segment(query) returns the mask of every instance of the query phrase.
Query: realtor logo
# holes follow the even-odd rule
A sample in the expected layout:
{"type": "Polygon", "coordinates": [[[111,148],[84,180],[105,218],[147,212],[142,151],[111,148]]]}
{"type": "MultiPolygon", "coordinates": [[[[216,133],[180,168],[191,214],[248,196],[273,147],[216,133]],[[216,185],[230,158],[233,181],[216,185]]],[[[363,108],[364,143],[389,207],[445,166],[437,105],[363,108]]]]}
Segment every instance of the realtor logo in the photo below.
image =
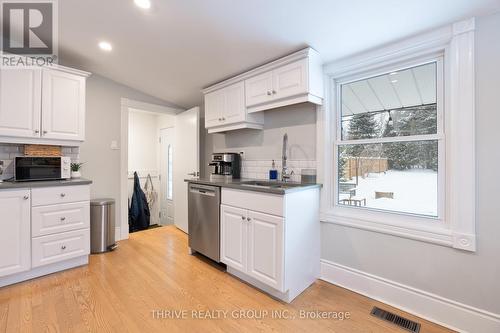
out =
{"type": "Polygon", "coordinates": [[[56,9],[57,3],[53,0],[33,0],[29,1],[9,0],[0,0],[1,6],[1,37],[2,65],[7,66],[16,66],[41,65],[52,64],[56,58],[57,44],[57,13],[56,9]],[[20,58],[23,63],[18,63],[20,58]],[[4,59],[9,58],[10,62],[4,59]],[[17,61],[13,62],[14,57],[17,61]]]}

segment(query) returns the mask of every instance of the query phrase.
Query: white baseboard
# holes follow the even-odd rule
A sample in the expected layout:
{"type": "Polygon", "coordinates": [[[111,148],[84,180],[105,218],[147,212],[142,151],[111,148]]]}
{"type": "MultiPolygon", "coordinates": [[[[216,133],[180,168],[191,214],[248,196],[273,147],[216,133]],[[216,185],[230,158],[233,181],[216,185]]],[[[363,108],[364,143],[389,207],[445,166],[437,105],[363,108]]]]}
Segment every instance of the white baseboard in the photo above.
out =
{"type": "Polygon", "coordinates": [[[493,333],[500,332],[500,314],[493,313],[461,303],[430,293],[386,279],[361,271],[322,259],[321,264],[321,279],[325,281],[356,292],[358,293],[438,324],[460,332],[472,332],[493,333]]]}

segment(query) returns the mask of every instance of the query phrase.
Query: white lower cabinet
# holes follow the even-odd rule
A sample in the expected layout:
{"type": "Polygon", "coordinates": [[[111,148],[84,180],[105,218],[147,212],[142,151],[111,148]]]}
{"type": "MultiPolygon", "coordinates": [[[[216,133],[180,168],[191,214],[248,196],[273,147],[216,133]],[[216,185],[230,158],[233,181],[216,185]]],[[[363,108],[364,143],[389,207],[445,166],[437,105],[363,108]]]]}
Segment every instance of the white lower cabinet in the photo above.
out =
{"type": "Polygon", "coordinates": [[[0,226],[1,230],[0,235],[0,277],[9,275],[29,270],[31,266],[30,249],[31,240],[30,227],[30,212],[31,208],[30,201],[30,193],[29,189],[23,189],[19,190],[8,190],[0,191],[0,226]]]}
{"type": "Polygon", "coordinates": [[[17,189],[13,190],[7,189],[0,191],[0,256],[0,287],[88,263],[88,256],[90,252],[90,198],[88,185],[17,189]]]}
{"type": "Polygon", "coordinates": [[[221,219],[221,261],[224,263],[241,271],[246,271],[247,263],[247,228],[247,211],[243,209],[227,206],[222,206],[221,219]]]}
{"type": "Polygon", "coordinates": [[[285,301],[290,302],[305,289],[312,284],[319,275],[319,188],[315,188],[278,195],[252,191],[233,189],[223,187],[221,199],[221,261],[227,265],[228,272],[276,297],[285,301]]]}
{"type": "Polygon", "coordinates": [[[252,277],[280,291],[283,291],[283,269],[284,257],[283,253],[284,225],[284,218],[251,211],[248,211],[248,248],[248,256],[247,273],[252,277]]]}
{"type": "Polygon", "coordinates": [[[33,238],[32,243],[32,267],[38,267],[54,263],[89,254],[90,250],[90,233],[89,229],[85,229],[68,232],[33,238]]]}

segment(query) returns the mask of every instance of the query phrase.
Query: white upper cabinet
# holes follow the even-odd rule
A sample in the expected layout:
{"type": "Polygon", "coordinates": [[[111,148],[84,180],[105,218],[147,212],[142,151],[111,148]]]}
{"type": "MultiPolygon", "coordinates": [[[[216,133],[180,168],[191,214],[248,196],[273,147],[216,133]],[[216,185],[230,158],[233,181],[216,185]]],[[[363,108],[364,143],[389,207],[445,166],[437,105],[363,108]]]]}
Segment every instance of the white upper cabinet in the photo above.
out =
{"type": "Polygon", "coordinates": [[[220,89],[205,94],[205,127],[209,129],[209,133],[222,132],[232,129],[243,128],[262,128],[261,124],[263,120],[261,116],[247,115],[245,104],[245,89],[244,82],[240,81],[220,89]]]}
{"type": "Polygon", "coordinates": [[[268,102],[272,100],[273,84],[273,75],[272,71],[255,76],[249,79],[245,80],[246,106],[256,105],[268,102]]]}
{"type": "Polygon", "coordinates": [[[85,136],[85,78],[81,76],[55,70],[44,69],[43,73],[42,90],[42,137],[46,139],[70,140],[83,141],[85,136]]]}
{"type": "Polygon", "coordinates": [[[0,211],[2,215],[0,219],[0,227],[2,230],[0,234],[0,277],[29,270],[31,267],[31,253],[30,249],[31,239],[30,227],[31,229],[30,213],[31,209],[30,200],[30,189],[23,189],[21,190],[6,190],[0,191],[0,211]]]}
{"type": "Polygon", "coordinates": [[[0,71],[0,136],[24,137],[35,138],[40,137],[41,88],[41,70],[37,69],[21,69],[17,70],[11,69],[4,69],[0,71]]]}
{"type": "Polygon", "coordinates": [[[88,73],[59,66],[49,69],[45,68],[19,69],[1,70],[0,75],[0,138],[2,142],[12,143],[57,144],[70,144],[83,141],[85,134],[85,83],[88,73]]]}
{"type": "Polygon", "coordinates": [[[212,86],[203,90],[205,97],[205,127],[209,129],[209,133],[246,128],[262,129],[264,117],[258,112],[289,105],[307,102],[321,105],[323,101],[323,83],[322,64],[318,53],[311,48],[307,48],[212,86]]]}

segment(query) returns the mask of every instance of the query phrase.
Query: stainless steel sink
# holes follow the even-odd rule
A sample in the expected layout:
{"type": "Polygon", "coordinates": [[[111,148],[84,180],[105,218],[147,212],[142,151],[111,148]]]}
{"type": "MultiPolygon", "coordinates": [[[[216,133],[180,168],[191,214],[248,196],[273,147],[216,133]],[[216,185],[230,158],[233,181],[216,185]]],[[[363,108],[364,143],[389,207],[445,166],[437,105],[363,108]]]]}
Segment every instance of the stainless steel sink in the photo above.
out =
{"type": "Polygon", "coordinates": [[[258,181],[245,181],[240,184],[243,186],[247,186],[258,187],[274,189],[284,189],[303,186],[301,185],[303,184],[293,183],[284,182],[270,181],[260,181],[256,180],[258,181]]]}

